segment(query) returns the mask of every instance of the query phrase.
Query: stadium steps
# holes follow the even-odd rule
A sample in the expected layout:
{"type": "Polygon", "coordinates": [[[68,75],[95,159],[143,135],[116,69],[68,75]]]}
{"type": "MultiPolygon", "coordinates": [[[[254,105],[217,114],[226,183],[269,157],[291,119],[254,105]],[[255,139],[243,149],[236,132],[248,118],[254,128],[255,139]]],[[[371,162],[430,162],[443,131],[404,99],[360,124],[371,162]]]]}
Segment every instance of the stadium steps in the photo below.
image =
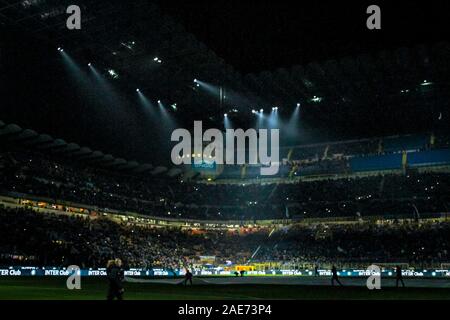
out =
{"type": "Polygon", "coordinates": [[[248,166],[244,165],[241,167],[241,179],[244,179],[246,175],[247,167],[248,166]]]}
{"type": "Polygon", "coordinates": [[[292,178],[298,167],[298,165],[293,165],[291,171],[289,173],[289,178],[292,178]]]}
{"type": "Polygon", "coordinates": [[[328,152],[330,148],[330,145],[327,145],[324,151],[324,153],[322,157],[322,160],[326,159],[328,156],[328,152]]]}
{"type": "Polygon", "coordinates": [[[288,151],[287,160],[290,161],[291,160],[293,152],[293,148],[292,148],[288,151]]]}

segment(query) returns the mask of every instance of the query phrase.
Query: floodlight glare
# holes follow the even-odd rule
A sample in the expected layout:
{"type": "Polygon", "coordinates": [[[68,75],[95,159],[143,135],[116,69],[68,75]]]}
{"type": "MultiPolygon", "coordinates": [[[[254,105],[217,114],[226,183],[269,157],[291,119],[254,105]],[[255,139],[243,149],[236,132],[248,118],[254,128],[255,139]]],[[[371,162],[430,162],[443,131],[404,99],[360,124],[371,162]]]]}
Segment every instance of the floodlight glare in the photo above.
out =
{"type": "Polygon", "coordinates": [[[109,68],[108,73],[113,79],[117,79],[119,77],[117,73],[114,71],[116,70],[110,69],[109,68]]]}

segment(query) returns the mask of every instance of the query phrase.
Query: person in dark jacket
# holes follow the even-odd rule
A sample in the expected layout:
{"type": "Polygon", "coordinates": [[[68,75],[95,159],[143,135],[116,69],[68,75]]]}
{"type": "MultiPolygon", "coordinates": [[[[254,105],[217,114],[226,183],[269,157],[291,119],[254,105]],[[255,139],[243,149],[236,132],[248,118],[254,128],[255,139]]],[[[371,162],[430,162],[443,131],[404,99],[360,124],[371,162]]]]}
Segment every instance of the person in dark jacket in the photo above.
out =
{"type": "Polygon", "coordinates": [[[340,286],[344,286],[343,285],[340,281],[338,277],[337,270],[335,266],[333,264],[332,269],[332,276],[331,283],[333,287],[334,285],[335,280],[340,286]]]}
{"type": "Polygon", "coordinates": [[[189,270],[189,269],[186,268],[185,278],[184,280],[184,284],[186,287],[188,280],[190,283],[190,285],[192,285],[192,281],[193,275],[189,270]]]}
{"type": "Polygon", "coordinates": [[[123,296],[124,290],[123,286],[124,274],[122,267],[122,260],[118,259],[108,261],[107,268],[107,276],[109,284],[107,298],[107,300],[113,300],[117,297],[117,300],[123,300],[123,296]]]}
{"type": "Polygon", "coordinates": [[[403,279],[402,270],[400,266],[398,264],[396,267],[396,285],[397,289],[399,286],[399,282],[401,282],[402,286],[402,287],[406,287],[405,286],[403,279]]]}

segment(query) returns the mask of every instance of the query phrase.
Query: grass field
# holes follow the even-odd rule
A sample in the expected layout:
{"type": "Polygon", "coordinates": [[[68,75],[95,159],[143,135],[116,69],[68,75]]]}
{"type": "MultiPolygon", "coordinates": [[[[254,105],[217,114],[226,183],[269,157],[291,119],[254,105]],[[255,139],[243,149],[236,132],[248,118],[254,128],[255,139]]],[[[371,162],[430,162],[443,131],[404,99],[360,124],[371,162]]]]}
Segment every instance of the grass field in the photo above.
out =
{"type": "MultiPolygon", "coordinates": [[[[387,288],[371,291],[363,287],[342,287],[287,285],[248,284],[236,285],[197,285],[185,287],[180,285],[161,284],[125,283],[126,292],[124,297],[128,300],[145,300],[149,299],[170,300],[232,299],[349,299],[396,299],[450,299],[450,288],[387,288]]],[[[68,290],[65,284],[66,278],[27,278],[0,278],[0,300],[96,300],[104,300],[108,286],[104,278],[82,278],[82,290],[68,290]]]]}

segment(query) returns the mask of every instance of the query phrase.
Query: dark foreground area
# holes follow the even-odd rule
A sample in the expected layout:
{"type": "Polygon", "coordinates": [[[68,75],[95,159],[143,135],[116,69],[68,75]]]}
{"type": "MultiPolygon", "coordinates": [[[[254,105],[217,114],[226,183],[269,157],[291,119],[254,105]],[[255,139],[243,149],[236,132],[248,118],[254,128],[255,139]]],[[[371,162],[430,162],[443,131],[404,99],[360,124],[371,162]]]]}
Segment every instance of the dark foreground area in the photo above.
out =
{"type": "MultiPolygon", "coordinates": [[[[249,283],[241,284],[221,284],[197,285],[185,287],[179,284],[149,283],[127,283],[125,285],[125,300],[146,300],[150,299],[169,300],[195,300],[210,299],[214,300],[229,299],[318,299],[333,300],[340,299],[361,300],[371,300],[440,299],[450,299],[450,288],[420,288],[416,287],[398,288],[386,286],[380,290],[371,291],[362,286],[333,287],[323,284],[315,285],[256,284],[249,283]]],[[[82,290],[67,290],[66,285],[66,278],[0,278],[0,300],[105,300],[107,289],[106,280],[101,278],[83,278],[81,284],[82,290]]]]}

